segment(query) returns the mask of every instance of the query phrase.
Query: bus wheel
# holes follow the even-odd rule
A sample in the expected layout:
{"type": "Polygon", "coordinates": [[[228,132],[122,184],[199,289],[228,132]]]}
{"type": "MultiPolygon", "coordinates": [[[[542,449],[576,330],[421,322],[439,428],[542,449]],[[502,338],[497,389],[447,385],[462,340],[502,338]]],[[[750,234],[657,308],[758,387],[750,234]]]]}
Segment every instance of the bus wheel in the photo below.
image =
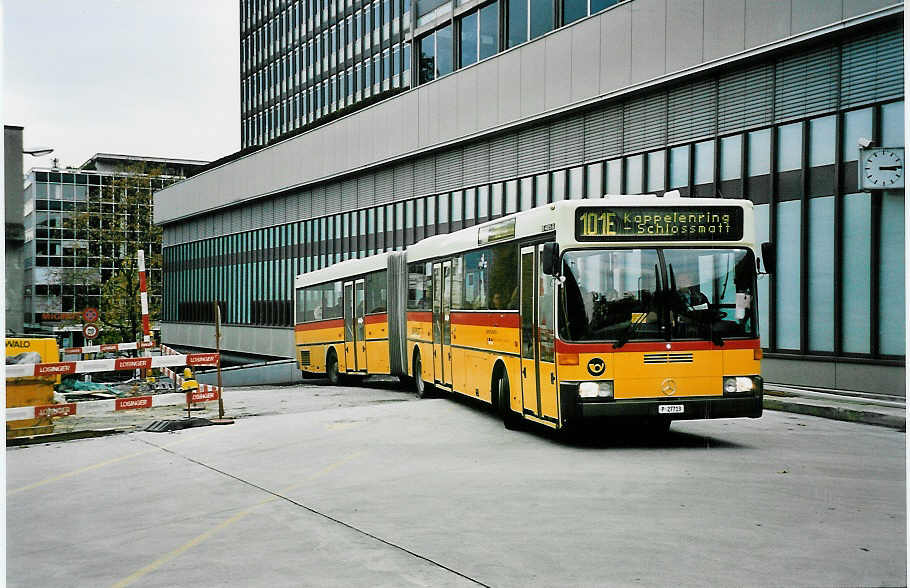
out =
{"type": "Polygon", "coordinates": [[[501,375],[497,380],[497,402],[500,414],[506,429],[513,430],[519,428],[521,418],[511,409],[510,402],[510,388],[507,374],[503,368],[501,375]]]}
{"type": "Polygon", "coordinates": [[[422,377],[422,365],[420,353],[416,352],[414,357],[413,364],[413,374],[416,396],[419,398],[426,398],[429,394],[429,387],[422,377]]]}
{"type": "Polygon", "coordinates": [[[338,362],[336,354],[333,349],[329,354],[326,365],[326,376],[330,385],[336,386],[340,384],[340,379],[338,367],[338,362]]]}

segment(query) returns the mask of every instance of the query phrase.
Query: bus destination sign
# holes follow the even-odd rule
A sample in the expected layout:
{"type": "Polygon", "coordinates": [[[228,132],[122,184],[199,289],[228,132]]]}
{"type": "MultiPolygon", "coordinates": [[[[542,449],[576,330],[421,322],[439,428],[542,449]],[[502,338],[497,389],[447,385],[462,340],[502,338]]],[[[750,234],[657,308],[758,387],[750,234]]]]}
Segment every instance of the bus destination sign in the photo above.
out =
{"type": "Polygon", "coordinates": [[[742,239],[743,233],[743,211],[741,207],[731,206],[709,207],[581,207],[576,209],[575,226],[575,238],[580,241],[608,240],[621,241],[679,240],[684,241],[730,241],[742,239]]]}

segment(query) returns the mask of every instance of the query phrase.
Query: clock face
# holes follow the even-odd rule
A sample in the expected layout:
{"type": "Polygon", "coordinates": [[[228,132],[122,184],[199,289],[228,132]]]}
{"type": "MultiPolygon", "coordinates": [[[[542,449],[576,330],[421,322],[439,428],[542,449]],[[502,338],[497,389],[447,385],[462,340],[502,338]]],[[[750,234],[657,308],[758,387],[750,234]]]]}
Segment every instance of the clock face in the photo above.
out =
{"type": "Polygon", "coordinates": [[[904,188],[904,166],[903,149],[885,148],[874,148],[861,150],[860,171],[861,187],[866,190],[904,188]]]}

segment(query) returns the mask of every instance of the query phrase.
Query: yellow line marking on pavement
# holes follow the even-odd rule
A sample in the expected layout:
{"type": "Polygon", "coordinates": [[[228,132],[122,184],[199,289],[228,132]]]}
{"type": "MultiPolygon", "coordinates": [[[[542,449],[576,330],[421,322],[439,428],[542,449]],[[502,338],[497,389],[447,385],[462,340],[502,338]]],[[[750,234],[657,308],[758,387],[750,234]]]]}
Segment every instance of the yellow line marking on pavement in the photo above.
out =
{"type": "MultiPolygon", "coordinates": [[[[239,512],[230,518],[187,542],[174,550],[164,555],[127,577],[114,584],[111,588],[122,588],[132,583],[205,541],[219,531],[242,519],[259,507],[281,499],[274,495],[262,501],[239,512]]],[[[347,462],[365,453],[361,451],[349,455],[327,466],[321,470],[309,476],[299,483],[289,486],[278,492],[282,493],[289,491],[330,472],[347,462]]]]}
{"type": "MultiPolygon", "coordinates": [[[[115,458],[51,477],[7,492],[7,497],[48,484],[65,479],[112,464],[143,455],[153,453],[161,449],[157,447],[154,449],[149,449],[115,458]]],[[[197,437],[198,434],[190,437],[186,437],[163,446],[161,448],[172,446],[197,437]]]]}

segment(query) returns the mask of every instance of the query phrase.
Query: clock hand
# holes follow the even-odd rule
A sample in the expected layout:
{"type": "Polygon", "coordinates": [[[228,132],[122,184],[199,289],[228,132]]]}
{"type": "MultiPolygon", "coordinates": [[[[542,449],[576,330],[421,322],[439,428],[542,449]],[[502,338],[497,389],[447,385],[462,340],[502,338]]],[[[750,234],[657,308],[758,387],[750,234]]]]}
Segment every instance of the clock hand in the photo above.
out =
{"type": "Polygon", "coordinates": [[[896,166],[879,166],[879,170],[886,171],[894,171],[900,169],[901,166],[900,166],[894,165],[896,166]]]}

